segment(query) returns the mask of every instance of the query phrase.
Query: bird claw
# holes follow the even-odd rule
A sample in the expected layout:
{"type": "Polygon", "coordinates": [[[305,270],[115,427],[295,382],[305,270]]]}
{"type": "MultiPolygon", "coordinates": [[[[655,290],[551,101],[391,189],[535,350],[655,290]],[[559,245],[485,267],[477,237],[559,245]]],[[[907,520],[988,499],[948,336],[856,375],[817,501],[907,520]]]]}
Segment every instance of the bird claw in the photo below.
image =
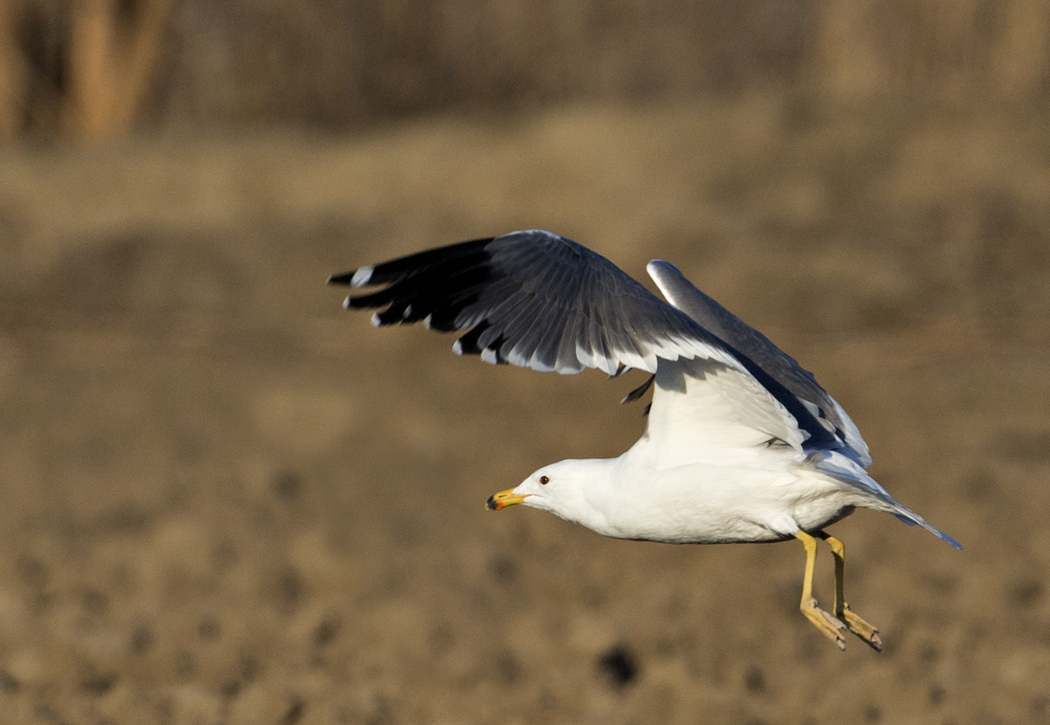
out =
{"type": "Polygon", "coordinates": [[[845,622],[846,628],[875,650],[881,652],[882,650],[882,644],[881,639],[878,634],[878,629],[851,611],[848,604],[844,603],[840,614],[841,620],[845,622]]]}
{"type": "Polygon", "coordinates": [[[845,640],[843,633],[848,629],[848,625],[834,615],[819,607],[815,598],[811,598],[800,606],[801,611],[823,634],[836,643],[840,650],[845,650],[845,640]]]}

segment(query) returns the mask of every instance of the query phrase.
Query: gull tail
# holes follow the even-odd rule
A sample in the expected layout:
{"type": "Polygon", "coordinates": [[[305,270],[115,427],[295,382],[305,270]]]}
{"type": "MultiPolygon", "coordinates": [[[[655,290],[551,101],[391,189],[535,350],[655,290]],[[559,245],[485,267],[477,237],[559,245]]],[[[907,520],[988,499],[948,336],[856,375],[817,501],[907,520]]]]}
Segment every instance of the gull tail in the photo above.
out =
{"type": "Polygon", "coordinates": [[[861,490],[878,501],[878,505],[870,507],[892,514],[905,523],[911,526],[918,525],[955,548],[961,550],[962,546],[958,541],[930,524],[920,515],[909,509],[899,502],[877,482],[853,459],[837,451],[822,451],[810,455],[810,460],[815,469],[853,486],[861,490]]]}
{"type": "Polygon", "coordinates": [[[935,536],[957,549],[962,550],[963,546],[955,539],[942,531],[930,525],[927,521],[917,514],[901,506],[908,513],[895,513],[894,515],[903,522],[911,526],[917,525],[923,528],[935,536]]]}

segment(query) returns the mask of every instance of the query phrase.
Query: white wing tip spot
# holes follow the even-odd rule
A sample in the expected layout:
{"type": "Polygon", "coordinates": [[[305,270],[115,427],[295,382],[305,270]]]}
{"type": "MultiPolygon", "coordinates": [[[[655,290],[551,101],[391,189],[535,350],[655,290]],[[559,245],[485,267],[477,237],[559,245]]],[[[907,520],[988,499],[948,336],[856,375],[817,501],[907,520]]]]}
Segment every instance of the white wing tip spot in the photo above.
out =
{"type": "Polygon", "coordinates": [[[371,324],[375,327],[381,326],[381,320],[378,312],[372,315],[371,320],[371,324]]]}
{"type": "MultiPolygon", "coordinates": [[[[452,347],[452,352],[457,355],[463,355],[463,350],[462,345],[460,340],[456,340],[452,347]]],[[[429,320],[429,316],[427,319],[429,320]]]]}
{"type": "Polygon", "coordinates": [[[374,271],[374,266],[369,265],[360,268],[355,271],[350,282],[351,287],[358,287],[367,285],[374,271]]]}
{"type": "Polygon", "coordinates": [[[349,310],[351,306],[351,299],[349,296],[343,301],[342,305],[344,309],[349,310]]]}

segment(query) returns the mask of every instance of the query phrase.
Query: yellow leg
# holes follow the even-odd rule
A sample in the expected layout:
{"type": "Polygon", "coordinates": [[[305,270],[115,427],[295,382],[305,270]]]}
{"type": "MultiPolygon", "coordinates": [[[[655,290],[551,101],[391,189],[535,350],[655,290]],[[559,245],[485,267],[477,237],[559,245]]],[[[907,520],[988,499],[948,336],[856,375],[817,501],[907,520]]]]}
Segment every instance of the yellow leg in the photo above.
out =
{"type": "Polygon", "coordinates": [[[812,594],[817,548],[817,542],[814,537],[800,530],[794,534],[804,545],[806,552],[806,561],[802,595],[800,605],[800,612],[826,636],[837,644],[840,649],[845,649],[845,641],[843,636],[846,626],[841,620],[817,606],[817,602],[812,594]]]}
{"type": "Polygon", "coordinates": [[[844,597],[844,563],[845,558],[844,545],[842,541],[824,532],[819,532],[820,537],[828,543],[832,551],[835,562],[835,592],[834,611],[837,618],[845,623],[846,627],[877,651],[882,651],[881,640],[878,635],[878,629],[852,612],[844,597]]]}

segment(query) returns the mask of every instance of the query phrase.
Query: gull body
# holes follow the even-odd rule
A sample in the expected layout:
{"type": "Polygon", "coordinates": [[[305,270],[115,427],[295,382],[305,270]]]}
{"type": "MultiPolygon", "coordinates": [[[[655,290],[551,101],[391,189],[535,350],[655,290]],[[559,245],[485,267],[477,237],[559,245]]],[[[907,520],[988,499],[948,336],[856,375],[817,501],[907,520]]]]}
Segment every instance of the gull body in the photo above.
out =
{"type": "Polygon", "coordinates": [[[683,544],[802,541],[807,555],[800,611],[828,637],[844,648],[843,631],[853,632],[877,650],[881,645],[876,628],[851,612],[843,596],[844,546],[823,530],[860,507],[890,513],[906,523],[920,526],[958,549],[958,543],[899,502],[864,471],[871,461],[866,443],[846,412],[812,375],[770,341],[691,284],[673,264],[655,259],[646,268],[667,302],[660,300],[601,255],[554,233],[533,230],[442,247],[334,276],[328,282],[379,289],[346,299],[345,307],[380,309],[372,318],[376,326],[421,321],[431,329],[463,332],[452,349],[459,354],[478,354],[484,361],[568,374],[595,367],[613,376],[633,367],[652,373],[647,382],[624,399],[627,403],[654,389],[645,432],[636,444],[616,459],[568,459],[539,469],[517,486],[489,497],[488,507],[497,510],[517,504],[543,510],[609,537],[683,544]],[[818,607],[811,590],[818,538],[830,544],[837,565],[834,614],[818,607]]]}
{"type": "Polygon", "coordinates": [[[717,379],[728,374],[722,366],[694,360],[660,361],[655,379],[654,395],[646,432],[634,446],[617,458],[562,461],[539,469],[506,495],[527,506],[547,511],[609,537],[686,544],[773,542],[793,538],[797,531],[819,531],[862,507],[915,515],[899,504],[889,503],[848,481],[817,469],[816,462],[834,458],[845,467],[856,464],[836,452],[808,453],[733,420],[732,384],[717,379]],[[688,387],[678,390],[672,382],[682,379],[688,387]]]}
{"type": "Polygon", "coordinates": [[[742,461],[736,465],[704,463],[687,464],[654,472],[638,465],[636,447],[615,459],[566,460],[541,468],[512,491],[524,505],[549,512],[608,537],[680,544],[772,542],[793,538],[797,530],[810,531],[822,529],[852,512],[862,499],[837,481],[801,467],[794,471],[771,467],[774,461],[755,460],[751,466],[742,461]],[[548,477],[548,484],[539,483],[542,476],[548,477]]]}

